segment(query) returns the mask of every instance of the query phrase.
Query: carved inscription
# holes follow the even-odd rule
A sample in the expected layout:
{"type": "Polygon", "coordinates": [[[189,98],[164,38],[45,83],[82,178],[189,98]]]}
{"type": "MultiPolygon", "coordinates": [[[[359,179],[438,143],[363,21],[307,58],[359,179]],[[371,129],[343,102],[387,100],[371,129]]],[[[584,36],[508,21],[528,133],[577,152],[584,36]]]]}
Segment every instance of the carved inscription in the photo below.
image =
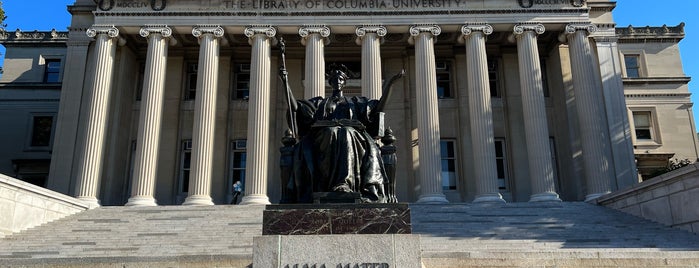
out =
{"type": "MultiPolygon", "coordinates": [[[[263,10],[267,11],[312,10],[389,10],[412,9],[448,9],[459,8],[466,9],[497,8],[498,6],[488,6],[480,1],[470,0],[191,0],[184,2],[173,2],[176,9],[195,7],[200,10],[222,9],[227,10],[263,10]]],[[[168,5],[169,0],[98,0],[98,8],[103,11],[108,11],[114,8],[132,10],[149,10],[160,11],[174,7],[168,5]]],[[[518,6],[522,8],[531,8],[536,6],[545,7],[571,6],[580,7],[584,5],[585,0],[512,0],[511,4],[505,4],[499,8],[512,8],[518,6]]]]}
{"type": "Polygon", "coordinates": [[[530,8],[536,5],[538,6],[553,5],[564,5],[569,4],[576,7],[582,7],[584,4],[585,0],[517,0],[518,3],[520,7],[525,8],[530,8]]]}

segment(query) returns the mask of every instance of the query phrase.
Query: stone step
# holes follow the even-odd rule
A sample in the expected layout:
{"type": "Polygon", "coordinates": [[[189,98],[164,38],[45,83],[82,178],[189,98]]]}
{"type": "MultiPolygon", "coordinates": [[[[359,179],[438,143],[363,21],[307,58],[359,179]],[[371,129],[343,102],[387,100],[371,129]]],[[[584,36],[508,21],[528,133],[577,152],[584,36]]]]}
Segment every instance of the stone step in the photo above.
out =
{"type": "MultiPolygon", "coordinates": [[[[631,267],[682,266],[686,264],[699,264],[699,236],[605,208],[585,203],[565,203],[545,204],[512,203],[496,206],[465,204],[451,204],[435,205],[410,204],[413,232],[420,235],[423,261],[426,267],[482,267],[541,266],[574,267],[588,266],[631,267]]],[[[94,267],[96,262],[106,267],[244,267],[252,262],[253,237],[261,235],[261,227],[263,206],[222,206],[200,207],[163,206],[144,208],[122,207],[104,207],[87,211],[0,239],[0,267],[26,266],[30,267],[59,266],[72,267],[94,267]]]]}

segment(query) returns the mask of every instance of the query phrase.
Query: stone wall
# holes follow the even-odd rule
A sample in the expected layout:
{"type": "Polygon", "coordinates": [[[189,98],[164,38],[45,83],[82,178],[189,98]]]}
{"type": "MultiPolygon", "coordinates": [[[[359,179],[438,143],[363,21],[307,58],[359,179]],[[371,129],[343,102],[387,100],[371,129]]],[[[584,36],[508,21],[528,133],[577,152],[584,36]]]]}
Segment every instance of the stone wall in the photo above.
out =
{"type": "Polygon", "coordinates": [[[89,209],[87,205],[74,198],[0,174],[0,239],[4,236],[46,223],[73,214],[89,209]]]}
{"type": "Polygon", "coordinates": [[[598,204],[630,214],[658,222],[673,227],[679,228],[699,234],[699,164],[696,163],[662,175],[643,182],[625,190],[621,190],[597,199],[598,204]]]}

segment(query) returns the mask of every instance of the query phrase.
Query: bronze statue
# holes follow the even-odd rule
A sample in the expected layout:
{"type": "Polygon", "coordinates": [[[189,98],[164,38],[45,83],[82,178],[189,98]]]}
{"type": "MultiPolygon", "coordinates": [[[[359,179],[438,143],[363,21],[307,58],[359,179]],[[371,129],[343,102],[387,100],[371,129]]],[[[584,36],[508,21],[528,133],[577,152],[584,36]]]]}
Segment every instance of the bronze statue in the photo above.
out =
{"type": "Polygon", "coordinates": [[[384,84],[383,94],[380,100],[371,100],[365,97],[347,97],[343,95],[343,89],[348,78],[347,71],[343,66],[331,66],[328,81],[333,89],[332,95],[326,98],[320,96],[306,100],[295,98],[288,86],[284,54],[284,43],[281,39],[282,64],[280,75],[286,86],[286,91],[289,108],[289,126],[297,135],[298,140],[290,138],[291,134],[289,131],[283,142],[287,147],[282,147],[282,176],[283,192],[282,203],[313,203],[313,192],[360,192],[362,202],[377,203],[396,202],[391,188],[388,196],[384,184],[393,182],[387,175],[382,158],[382,152],[375,139],[383,137],[383,109],[390,96],[392,83],[403,75],[403,71],[384,84]]]}

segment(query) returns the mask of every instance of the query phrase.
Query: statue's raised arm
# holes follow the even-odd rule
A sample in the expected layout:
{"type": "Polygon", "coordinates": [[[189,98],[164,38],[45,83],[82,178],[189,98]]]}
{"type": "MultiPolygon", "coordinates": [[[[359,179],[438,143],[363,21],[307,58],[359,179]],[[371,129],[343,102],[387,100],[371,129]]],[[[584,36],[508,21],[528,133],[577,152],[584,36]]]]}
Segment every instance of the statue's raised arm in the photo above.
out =
{"type": "Polygon", "coordinates": [[[375,108],[372,112],[373,113],[383,112],[383,110],[386,104],[392,93],[392,87],[395,81],[401,78],[405,75],[405,71],[403,68],[403,70],[390,78],[390,79],[385,82],[382,89],[382,95],[379,101],[379,102],[375,108]]]}

